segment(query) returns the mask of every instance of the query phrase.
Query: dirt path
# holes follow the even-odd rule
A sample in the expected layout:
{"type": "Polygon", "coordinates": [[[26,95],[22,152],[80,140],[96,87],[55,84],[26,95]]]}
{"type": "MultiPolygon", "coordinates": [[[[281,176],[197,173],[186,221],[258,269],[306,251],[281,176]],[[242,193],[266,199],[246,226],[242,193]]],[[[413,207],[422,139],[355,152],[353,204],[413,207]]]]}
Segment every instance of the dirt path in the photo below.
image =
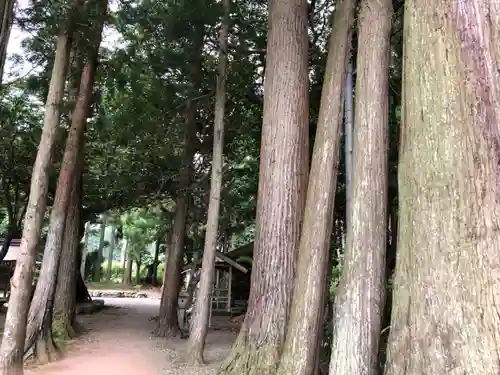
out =
{"type": "Polygon", "coordinates": [[[214,374],[221,360],[225,358],[235,337],[234,333],[223,331],[213,331],[208,335],[205,357],[209,365],[202,367],[191,367],[179,360],[179,355],[186,340],[179,339],[167,340],[152,337],[151,332],[156,324],[148,319],[158,314],[158,300],[121,298],[121,299],[107,299],[105,304],[114,306],[98,313],[80,318],[85,327],[91,331],[78,339],[70,348],[64,359],[48,365],[25,371],[25,375],[86,375],[90,374],[123,375],[207,375],[214,374]]]}

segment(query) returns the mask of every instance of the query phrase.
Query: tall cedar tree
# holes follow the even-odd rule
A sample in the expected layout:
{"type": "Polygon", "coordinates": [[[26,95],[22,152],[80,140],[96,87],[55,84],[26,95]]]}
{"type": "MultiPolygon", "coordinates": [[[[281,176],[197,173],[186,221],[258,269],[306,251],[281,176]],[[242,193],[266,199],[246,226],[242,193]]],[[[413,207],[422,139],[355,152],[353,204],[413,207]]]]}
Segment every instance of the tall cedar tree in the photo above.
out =
{"type": "Polygon", "coordinates": [[[269,0],[269,23],[265,80],[263,125],[262,130],[256,230],[251,287],[248,310],[240,332],[229,357],[221,367],[219,374],[275,374],[283,347],[291,303],[295,268],[306,195],[308,170],[308,40],[307,32],[308,18],[308,5],[306,0],[269,0]]]}
{"type": "MultiPolygon", "coordinates": [[[[54,315],[55,324],[65,337],[71,338],[75,336],[76,322],[75,318],[77,295],[77,278],[79,270],[74,269],[80,262],[79,246],[80,240],[79,236],[80,228],[81,202],[82,176],[84,164],[84,145],[79,147],[77,164],[65,226],[65,230],[63,238],[62,250],[59,266],[56,288],[56,293],[54,305],[54,315]]],[[[78,39],[75,39],[70,55],[70,68],[68,71],[67,87],[68,95],[68,122],[70,126],[75,109],[75,105],[78,97],[79,85],[79,80],[81,73],[81,64],[84,64],[83,52],[78,39]]]]}
{"type": "Polygon", "coordinates": [[[421,1],[407,0],[405,4],[403,86],[403,117],[398,174],[400,198],[398,249],[388,359],[385,373],[389,375],[416,374],[497,374],[500,367],[499,307],[500,274],[500,199],[500,156],[499,149],[500,129],[500,3],[496,1],[425,0],[421,1]]]}
{"type": "Polygon", "coordinates": [[[13,277],[11,281],[11,293],[4,327],[2,343],[0,350],[0,375],[23,374],[23,359],[27,320],[34,272],[36,253],[39,242],[43,218],[46,206],[46,201],[53,148],[60,119],[60,111],[69,59],[76,18],[84,0],[74,0],[65,22],[57,38],[55,57],[45,110],[43,130],[32,175],[29,199],[21,242],[20,255],[17,260],[13,277]]]}
{"type": "Polygon", "coordinates": [[[93,85],[98,52],[101,40],[101,36],[107,13],[108,0],[96,0],[96,17],[94,29],[90,31],[93,36],[93,45],[82,73],[78,97],[72,116],[72,123],[68,135],[54,201],[51,212],[49,227],[45,249],[39,277],[31,304],[29,312],[25,346],[25,351],[42,363],[50,361],[56,352],[52,337],[52,331],[53,307],[64,233],[67,215],[77,169],[80,150],[84,145],[83,138],[93,93],[93,85]]]}
{"type": "Polygon", "coordinates": [[[313,373],[316,363],[325,290],[325,279],[328,273],[328,260],[333,224],[333,215],[340,147],[340,137],[343,121],[343,109],[345,80],[352,36],[352,25],[354,14],[355,1],[347,0],[339,2],[335,12],[325,75],[308,187],[306,205],[298,256],[298,261],[292,306],[284,350],[280,366],[280,374],[308,375],[313,373]]]}
{"type": "Polygon", "coordinates": [[[226,96],[225,84],[226,80],[227,53],[230,0],[223,0],[224,12],[219,38],[219,54],[218,73],[215,104],[214,133],[212,167],[210,193],[205,240],[199,288],[197,294],[194,317],[192,321],[187,351],[189,360],[196,363],[203,363],[203,354],[208,327],[212,291],[218,234],[219,213],[221,192],[223,159],[224,131],[224,120],[226,96]]]}
{"type": "Polygon", "coordinates": [[[382,316],[385,299],[385,262],[387,227],[388,151],[388,92],[390,37],[392,12],[392,0],[361,0],[358,21],[358,41],[355,107],[355,122],[353,130],[353,171],[347,227],[347,241],[341,278],[336,291],[334,329],[330,367],[330,374],[347,375],[375,375],[379,373],[378,352],[382,316]]]}
{"type": "Polygon", "coordinates": [[[162,337],[175,337],[179,332],[177,309],[178,303],[178,296],[181,286],[181,272],[184,249],[185,232],[188,208],[191,195],[189,191],[191,181],[192,165],[195,149],[195,138],[197,111],[197,104],[193,97],[197,94],[200,84],[202,69],[202,53],[204,33],[200,25],[196,31],[193,51],[194,55],[190,64],[191,91],[185,105],[184,114],[185,119],[183,152],[179,174],[179,188],[177,193],[174,222],[171,241],[170,251],[166,259],[166,263],[160,308],[156,335],[162,337]]]}

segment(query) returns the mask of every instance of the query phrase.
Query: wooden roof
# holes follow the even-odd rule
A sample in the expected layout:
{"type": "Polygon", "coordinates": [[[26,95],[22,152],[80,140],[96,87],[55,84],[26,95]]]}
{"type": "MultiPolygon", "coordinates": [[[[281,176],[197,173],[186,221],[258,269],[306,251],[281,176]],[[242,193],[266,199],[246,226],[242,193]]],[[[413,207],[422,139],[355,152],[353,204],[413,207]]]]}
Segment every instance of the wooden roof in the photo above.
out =
{"type": "MultiPolygon", "coordinates": [[[[3,260],[4,262],[15,261],[16,261],[20,253],[20,246],[21,240],[19,239],[13,239],[10,244],[9,249],[6,255],[3,260]]],[[[0,244],[3,244],[4,240],[0,238],[0,244]]]]}

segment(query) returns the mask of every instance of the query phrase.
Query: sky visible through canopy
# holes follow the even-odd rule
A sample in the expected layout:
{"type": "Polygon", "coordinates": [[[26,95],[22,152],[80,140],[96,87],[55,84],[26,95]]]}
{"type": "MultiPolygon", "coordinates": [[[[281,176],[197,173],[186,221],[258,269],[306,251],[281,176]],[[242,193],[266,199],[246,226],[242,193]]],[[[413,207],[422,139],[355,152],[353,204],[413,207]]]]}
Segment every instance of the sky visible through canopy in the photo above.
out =
{"type": "MultiPolygon", "coordinates": [[[[27,75],[31,72],[41,71],[42,67],[34,66],[23,59],[23,63],[13,63],[11,57],[15,55],[23,56],[24,52],[21,46],[23,40],[30,37],[30,34],[21,30],[17,24],[14,24],[12,30],[7,50],[7,60],[5,65],[3,82],[7,83],[20,77],[27,75]]],[[[104,29],[102,46],[108,48],[112,48],[116,46],[120,43],[120,36],[116,30],[108,26],[104,29]]],[[[31,0],[17,0],[17,11],[20,12],[28,7],[31,0]]],[[[116,11],[118,7],[118,0],[110,0],[110,7],[111,11],[116,11]]]]}

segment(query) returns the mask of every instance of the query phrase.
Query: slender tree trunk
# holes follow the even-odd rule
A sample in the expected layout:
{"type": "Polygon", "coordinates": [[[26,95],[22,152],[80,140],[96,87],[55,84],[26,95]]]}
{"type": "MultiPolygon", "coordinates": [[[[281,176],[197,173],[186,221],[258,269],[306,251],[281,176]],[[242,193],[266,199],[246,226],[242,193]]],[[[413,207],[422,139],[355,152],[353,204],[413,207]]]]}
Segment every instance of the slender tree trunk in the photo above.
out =
{"type": "Polygon", "coordinates": [[[14,14],[14,10],[15,0],[2,0],[0,3],[0,17],[1,15],[0,24],[0,86],[1,86],[7,54],[7,49],[12,27],[14,14]]]}
{"type": "Polygon", "coordinates": [[[126,256],[126,260],[124,270],[123,284],[126,285],[131,285],[132,283],[132,272],[133,258],[130,253],[127,252],[126,256]]]}
{"type": "Polygon", "coordinates": [[[100,237],[98,250],[96,259],[94,264],[93,281],[100,282],[102,277],[101,268],[103,261],[103,253],[105,242],[105,233],[107,221],[106,213],[102,213],[102,220],[100,228],[100,237]]]}
{"type": "Polygon", "coordinates": [[[108,258],[106,276],[107,281],[111,281],[112,272],[113,258],[114,252],[116,245],[115,229],[112,225],[111,230],[111,239],[110,243],[108,247],[108,258]]]}
{"type": "Polygon", "coordinates": [[[499,307],[500,231],[499,171],[500,157],[498,148],[500,116],[500,38],[500,4],[496,1],[463,0],[418,1],[405,1],[402,132],[398,172],[399,186],[399,220],[398,251],[388,358],[385,373],[389,375],[418,374],[498,374],[500,366],[499,307]]]}
{"type": "Polygon", "coordinates": [[[340,146],[340,138],[342,129],[344,92],[351,41],[354,1],[346,0],[337,5],[330,42],[330,47],[325,75],[308,187],[304,221],[298,255],[298,262],[291,313],[285,345],[279,370],[280,374],[308,375],[313,373],[315,367],[324,301],[325,281],[328,271],[328,257],[331,244],[331,235],[333,227],[334,207],[340,146]]]}
{"type": "Polygon", "coordinates": [[[191,325],[189,341],[187,348],[189,361],[200,364],[204,363],[203,354],[206,336],[208,331],[209,316],[214,276],[215,261],[217,245],[219,214],[222,179],[224,132],[224,119],[226,96],[225,81],[226,83],[227,50],[230,0],[223,0],[224,14],[219,39],[219,61],[215,108],[214,131],[212,169],[210,193],[205,240],[199,288],[195,304],[194,315],[191,325]]]}
{"type": "Polygon", "coordinates": [[[53,205],[51,212],[49,229],[39,277],[29,311],[25,351],[42,363],[51,361],[56,349],[52,339],[52,322],[53,306],[59,266],[62,250],[63,238],[68,210],[78,168],[79,154],[83,152],[84,142],[84,133],[93,92],[93,85],[98,53],[104,21],[107,13],[107,0],[102,0],[98,3],[99,11],[95,33],[100,36],[96,39],[93,51],[89,55],[89,59],[84,68],[81,78],[79,94],[72,116],[72,124],[68,134],[65,150],[53,205]]]}
{"type": "MultiPolygon", "coordinates": [[[[179,331],[177,315],[178,294],[181,286],[180,281],[180,275],[182,264],[182,256],[184,252],[184,244],[186,220],[189,196],[186,190],[189,185],[191,172],[192,154],[189,143],[190,143],[192,123],[186,126],[185,135],[184,156],[180,173],[181,177],[181,185],[184,191],[179,191],[179,195],[176,202],[174,225],[172,233],[172,239],[171,250],[166,263],[160,308],[158,323],[156,334],[161,337],[171,337],[176,336],[179,331]]],[[[194,120],[195,116],[193,105],[189,99],[188,118],[186,121],[194,120]]]]}
{"type": "Polygon", "coordinates": [[[4,327],[2,343],[0,350],[0,375],[22,374],[24,346],[28,313],[33,281],[36,255],[45,210],[53,146],[55,142],[59,122],[60,108],[64,87],[75,17],[84,0],[75,0],[67,18],[67,23],[62,29],[57,39],[57,43],[54,64],[48,93],[42,134],[32,174],[29,200],[26,213],[22,238],[20,255],[16,263],[14,275],[11,281],[11,294],[4,327]]]}
{"type": "Polygon", "coordinates": [[[307,27],[308,23],[308,3],[302,0],[285,1],[271,0],[269,4],[269,28],[267,50],[263,124],[262,131],[256,233],[249,305],[240,333],[229,357],[221,367],[220,374],[253,374],[258,375],[275,374],[284,344],[292,296],[294,275],[306,194],[308,170],[308,45],[307,27]]]}
{"type": "Polygon", "coordinates": [[[128,242],[126,238],[124,238],[123,241],[122,246],[121,255],[120,259],[122,264],[121,265],[123,270],[125,269],[127,256],[128,242]]]}
{"type": "Polygon", "coordinates": [[[91,223],[86,221],[85,225],[84,234],[84,239],[82,249],[82,257],[80,267],[80,272],[83,278],[85,279],[85,272],[87,255],[88,243],[90,231],[90,227],[91,223]]]}
{"type": "Polygon", "coordinates": [[[77,295],[77,277],[79,277],[78,259],[80,255],[79,249],[80,243],[80,188],[82,174],[83,160],[83,146],[78,153],[77,171],[75,176],[67,215],[63,240],[63,249],[61,255],[57,277],[57,281],[54,308],[54,322],[65,337],[72,338],[76,336],[75,327],[75,319],[77,295]]]}
{"type": "Polygon", "coordinates": [[[154,259],[153,263],[152,278],[152,284],[153,286],[157,285],[158,281],[157,279],[158,275],[159,253],[161,242],[162,239],[164,235],[164,231],[162,230],[160,235],[159,235],[155,245],[154,259]]]}
{"type": "MultiPolygon", "coordinates": [[[[179,188],[177,196],[171,246],[166,263],[158,323],[156,334],[161,337],[170,337],[175,336],[180,332],[177,318],[178,295],[181,285],[181,272],[184,249],[184,245],[187,209],[191,194],[189,190],[190,186],[193,160],[195,148],[195,126],[197,115],[197,104],[191,97],[186,100],[185,115],[184,147],[179,180],[179,188]]],[[[200,28],[197,32],[194,49],[198,53],[190,64],[192,87],[189,96],[199,91],[202,69],[202,60],[201,56],[203,45],[204,32],[200,28]]]]}
{"type": "Polygon", "coordinates": [[[375,375],[379,373],[378,351],[382,317],[385,300],[385,269],[387,216],[388,162],[387,164],[388,142],[388,92],[390,37],[392,13],[392,0],[362,0],[358,22],[358,56],[356,81],[355,120],[353,135],[353,172],[350,204],[348,208],[347,241],[341,278],[335,294],[335,312],[330,375],[375,375]]]}
{"type": "Polygon", "coordinates": [[[139,258],[137,261],[136,259],[136,271],[135,282],[136,284],[140,284],[140,276],[141,262],[139,258]]]}

